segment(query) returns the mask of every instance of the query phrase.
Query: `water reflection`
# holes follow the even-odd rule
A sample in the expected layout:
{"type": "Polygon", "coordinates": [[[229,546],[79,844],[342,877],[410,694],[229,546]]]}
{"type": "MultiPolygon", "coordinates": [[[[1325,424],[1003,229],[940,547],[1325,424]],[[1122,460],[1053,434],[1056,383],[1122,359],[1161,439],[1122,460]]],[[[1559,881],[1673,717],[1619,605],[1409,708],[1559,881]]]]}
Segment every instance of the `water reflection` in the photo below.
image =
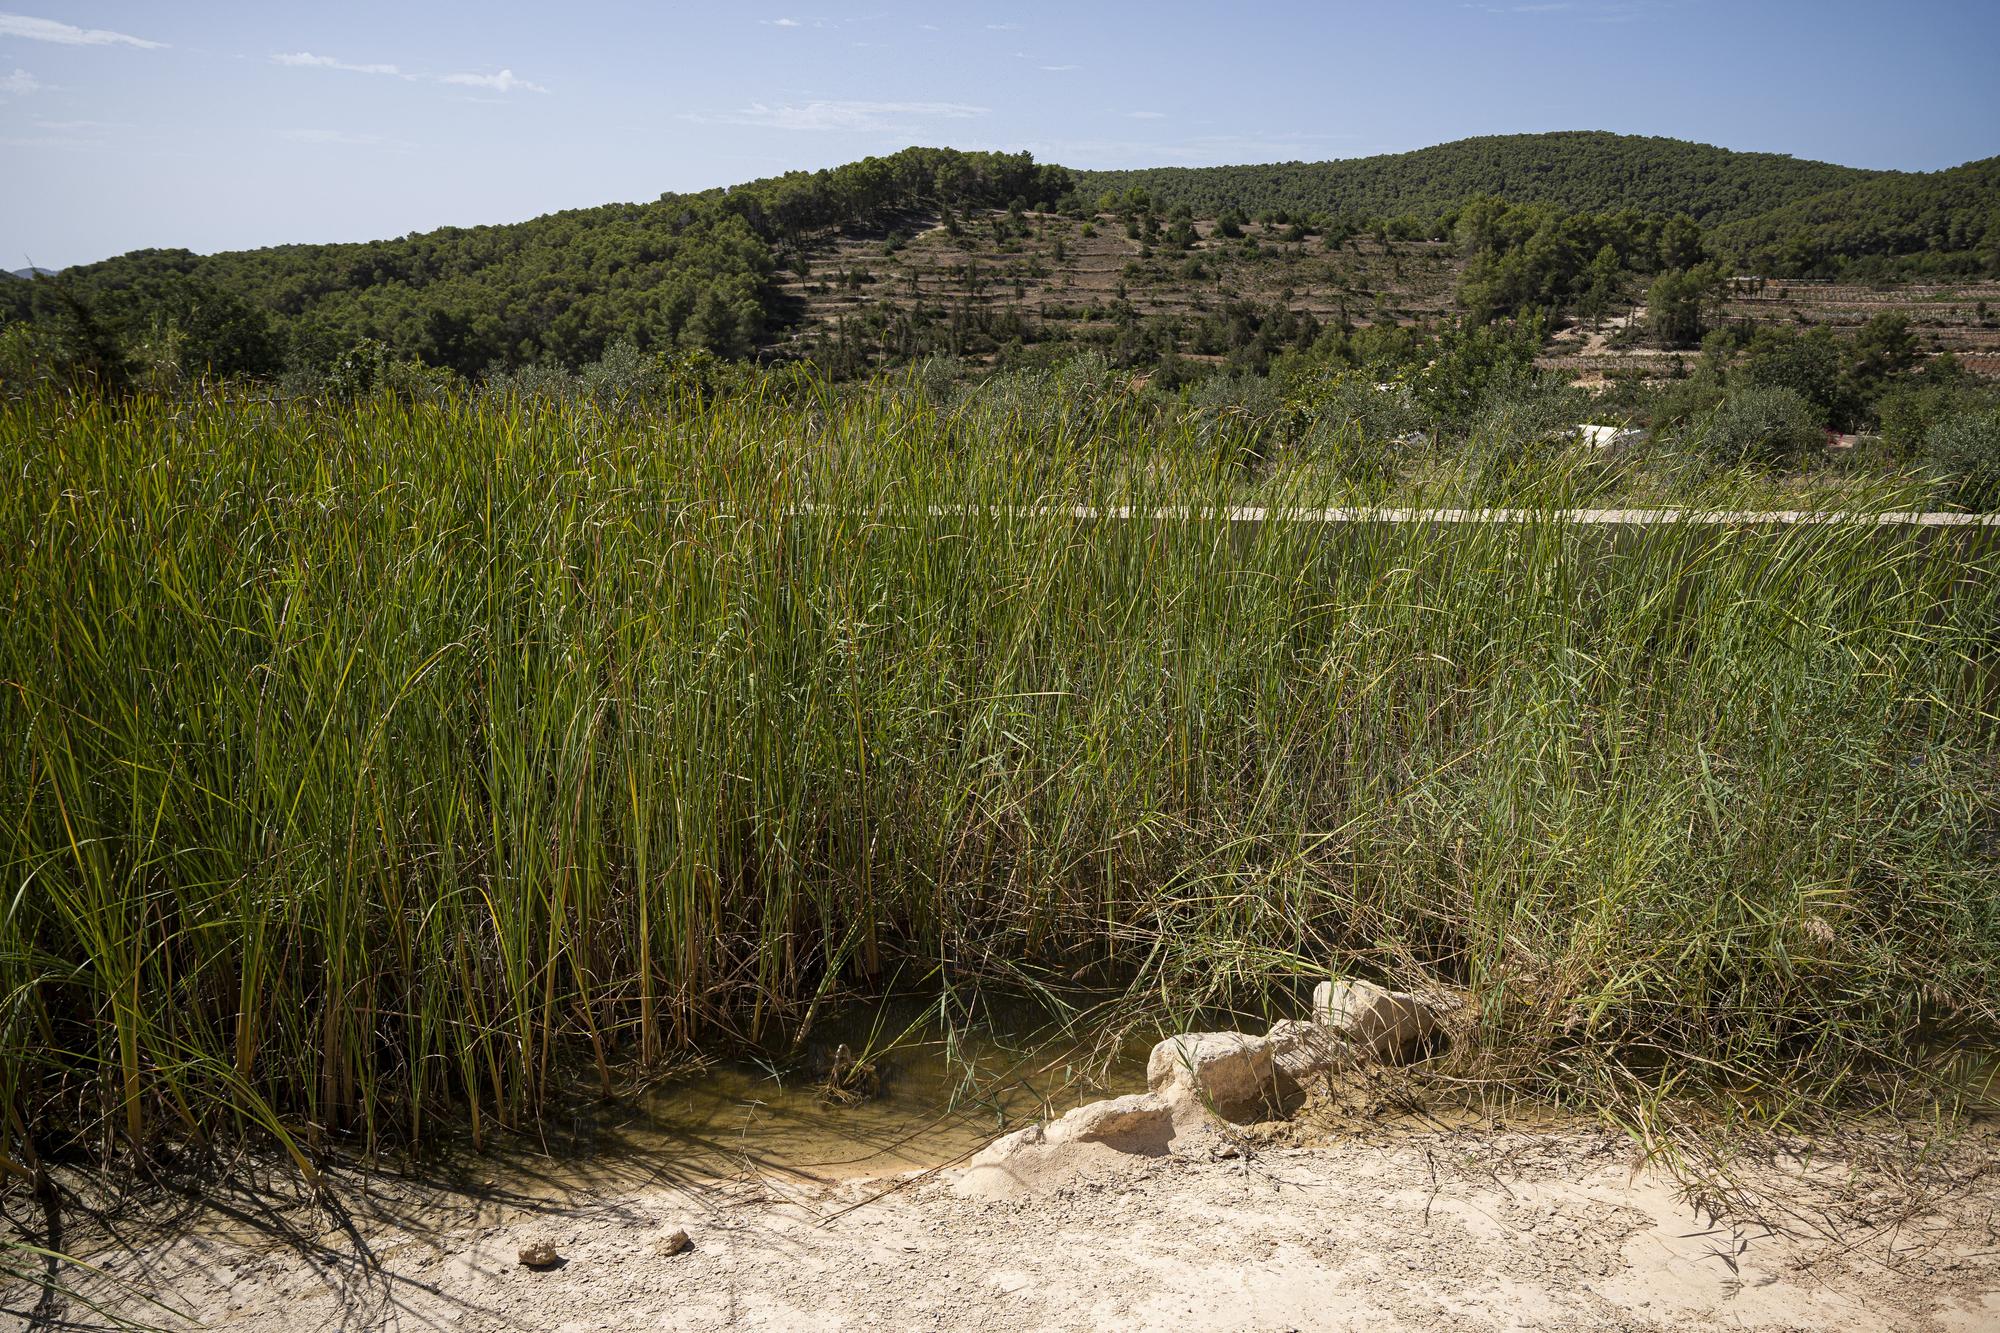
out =
{"type": "Polygon", "coordinates": [[[622,1150],[671,1155],[680,1173],[721,1176],[749,1168],[821,1179],[880,1175],[938,1165],[967,1156],[998,1133],[1060,1112],[1084,1100],[1143,1090],[1145,1044],[1105,1048],[1101,1042],[1003,1016],[979,1028],[947,1029],[921,1011],[892,1007],[819,1027],[812,1041],[784,1057],[718,1060],[699,1073],[657,1087],[638,1099],[615,1133],[622,1150]]]}

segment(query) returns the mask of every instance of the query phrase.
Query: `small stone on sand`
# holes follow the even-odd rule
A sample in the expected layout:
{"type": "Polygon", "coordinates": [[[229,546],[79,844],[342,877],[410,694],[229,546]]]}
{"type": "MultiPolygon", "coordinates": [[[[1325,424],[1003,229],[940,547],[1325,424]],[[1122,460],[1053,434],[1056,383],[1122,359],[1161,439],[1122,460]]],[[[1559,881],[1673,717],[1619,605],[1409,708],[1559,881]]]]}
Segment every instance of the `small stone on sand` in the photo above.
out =
{"type": "Polygon", "coordinates": [[[521,1248],[518,1253],[518,1260],[521,1265],[533,1270],[545,1270],[555,1268],[564,1262],[563,1257],[553,1245],[543,1242],[539,1242],[521,1248]]]}

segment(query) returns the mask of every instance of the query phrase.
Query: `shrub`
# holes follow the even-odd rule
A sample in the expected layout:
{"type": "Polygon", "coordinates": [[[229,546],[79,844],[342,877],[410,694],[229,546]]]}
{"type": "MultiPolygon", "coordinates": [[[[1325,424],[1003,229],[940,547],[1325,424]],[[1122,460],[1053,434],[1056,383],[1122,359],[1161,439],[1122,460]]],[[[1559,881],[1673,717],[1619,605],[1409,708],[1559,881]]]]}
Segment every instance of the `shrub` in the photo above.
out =
{"type": "Polygon", "coordinates": [[[0,392],[23,393],[44,380],[67,383],[70,378],[69,369],[54,333],[44,327],[26,322],[17,322],[0,329],[0,392]]]}
{"type": "Polygon", "coordinates": [[[1724,378],[1705,357],[1691,373],[1667,380],[1656,387],[1640,381],[1614,392],[1612,406],[1636,408],[1655,430],[1662,433],[1686,427],[1714,413],[1722,404],[1726,396],[1724,378]]]}
{"type": "Polygon", "coordinates": [[[1473,437],[1497,446],[1519,448],[1554,441],[1571,439],[1576,425],[1592,418],[1593,404],[1589,393],[1559,379],[1539,376],[1496,387],[1487,396],[1473,422],[1473,437]]]}
{"type": "Polygon", "coordinates": [[[1429,363],[1411,373],[1408,380],[1416,403],[1431,421],[1444,428],[1463,429],[1479,418],[1488,403],[1503,395],[1531,392],[1539,377],[1532,360],[1544,334],[1540,320],[1531,320],[1509,327],[1494,326],[1453,329],[1439,339],[1429,363]]]}
{"type": "Polygon", "coordinates": [[[1753,386],[1732,390],[1708,417],[1692,428],[1689,434],[1693,449],[1714,462],[1727,466],[1781,466],[1809,455],[1825,438],[1819,414],[1810,402],[1793,390],[1781,387],[1753,386]]]}
{"type": "Polygon", "coordinates": [[[1857,417],[1861,407],[1843,373],[1843,354],[1828,328],[1821,327],[1802,334],[1783,328],[1760,329],[1749,341],[1739,376],[1749,386],[1791,389],[1813,407],[1823,427],[1848,428],[1857,417]]]}
{"type": "Polygon", "coordinates": [[[1929,433],[1946,419],[1961,414],[2000,409],[2000,386],[1991,386],[1965,373],[1949,355],[1939,358],[1880,399],[1878,411],[1884,444],[1895,459],[1911,459],[1924,454],[1929,433]]]}
{"type": "MultiPolygon", "coordinates": [[[[661,386],[663,371],[658,359],[646,357],[632,342],[622,340],[612,344],[599,360],[587,364],[580,369],[577,377],[581,390],[606,406],[614,406],[656,392],[661,386]]],[[[714,356],[704,351],[697,353],[684,353],[684,357],[700,356],[712,362],[714,356]]]]}
{"type": "Polygon", "coordinates": [[[1393,440],[1418,431],[1426,422],[1405,384],[1398,382],[1379,382],[1367,371],[1351,371],[1321,377],[1301,385],[1293,396],[1292,405],[1306,423],[1305,436],[1310,452],[1319,453],[1324,443],[1356,433],[1371,441],[1393,440]]]}
{"type": "Polygon", "coordinates": [[[580,396],[580,386],[577,374],[556,363],[534,363],[490,374],[481,382],[480,391],[483,397],[504,398],[510,395],[541,398],[558,401],[572,401],[580,396]]]}
{"type": "Polygon", "coordinates": [[[1204,445],[1250,466],[1264,461],[1275,447],[1285,442],[1290,415],[1275,384],[1268,377],[1245,373],[1226,373],[1209,377],[1188,393],[1189,420],[1204,445]]]}
{"type": "Polygon", "coordinates": [[[293,391],[323,396],[330,401],[352,402],[381,393],[409,402],[441,403],[465,387],[459,376],[447,367],[427,364],[418,357],[398,359],[388,345],[374,338],[363,338],[316,371],[309,368],[291,378],[293,391]]]}
{"type": "Polygon", "coordinates": [[[1299,454],[1311,459],[1318,472],[1353,487],[1356,499],[1376,503],[1385,498],[1399,475],[1405,447],[1398,443],[1398,436],[1370,432],[1359,420],[1330,414],[1307,420],[1300,431],[1299,454]]]}
{"type": "Polygon", "coordinates": [[[2000,409],[1956,413],[1935,425],[1925,438],[1925,458],[1940,475],[1943,497],[1949,502],[1979,512],[2000,510],[2000,409]]]}

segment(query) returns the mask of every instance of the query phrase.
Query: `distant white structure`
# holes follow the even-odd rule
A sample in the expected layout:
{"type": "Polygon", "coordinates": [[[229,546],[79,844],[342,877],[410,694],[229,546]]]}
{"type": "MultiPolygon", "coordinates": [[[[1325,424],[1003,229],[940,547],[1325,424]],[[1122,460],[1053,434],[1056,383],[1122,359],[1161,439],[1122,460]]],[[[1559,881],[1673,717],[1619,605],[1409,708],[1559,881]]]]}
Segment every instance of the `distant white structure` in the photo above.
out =
{"type": "Polygon", "coordinates": [[[1622,451],[1640,442],[1644,436],[1644,431],[1631,427],[1584,423],[1574,427],[1571,437],[1601,453],[1610,454],[1622,451]]]}

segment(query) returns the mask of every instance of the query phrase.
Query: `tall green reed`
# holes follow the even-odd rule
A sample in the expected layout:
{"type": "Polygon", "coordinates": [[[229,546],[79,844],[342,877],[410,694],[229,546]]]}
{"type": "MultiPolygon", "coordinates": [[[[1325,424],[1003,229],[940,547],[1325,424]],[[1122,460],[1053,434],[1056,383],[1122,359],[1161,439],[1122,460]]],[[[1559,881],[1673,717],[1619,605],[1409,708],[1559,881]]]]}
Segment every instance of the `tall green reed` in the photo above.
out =
{"type": "MultiPolygon", "coordinates": [[[[10,554],[0,639],[0,865],[0,1085],[14,1141],[125,1148],[262,1127],[300,1155],[331,1132],[376,1142],[527,1125],[573,1082],[610,1087],[620,1065],[716,1038],[765,1038],[891,973],[941,987],[1115,979],[1169,1007],[1257,1006],[1334,967],[1457,992],[1468,1002],[1455,1059],[1565,1095],[1609,1097],[1604,1062],[1701,1082],[1879,1094],[1867,1081],[1937,1025],[1992,1023],[2000,939],[1994,546],[1984,536],[1870,526],[1579,528],[1553,512],[1594,492],[1600,466],[1570,453],[1427,469],[1412,498],[1528,508],[1524,521],[1321,524],[1288,516],[1355,499],[1334,471],[1277,468],[1253,479],[1267,522],[1236,521],[1243,463],[1197,430],[1154,426],[1100,397],[936,404],[887,384],[868,392],[678,403],[644,416],[525,399],[327,408],[216,395],[123,404],[45,397],[0,407],[0,539],[10,554]]],[[[1727,507],[1735,482],[1709,475],[1682,499],[1727,507]]],[[[1905,494],[1848,490],[1856,507],[1898,508],[1905,494]]]]}

